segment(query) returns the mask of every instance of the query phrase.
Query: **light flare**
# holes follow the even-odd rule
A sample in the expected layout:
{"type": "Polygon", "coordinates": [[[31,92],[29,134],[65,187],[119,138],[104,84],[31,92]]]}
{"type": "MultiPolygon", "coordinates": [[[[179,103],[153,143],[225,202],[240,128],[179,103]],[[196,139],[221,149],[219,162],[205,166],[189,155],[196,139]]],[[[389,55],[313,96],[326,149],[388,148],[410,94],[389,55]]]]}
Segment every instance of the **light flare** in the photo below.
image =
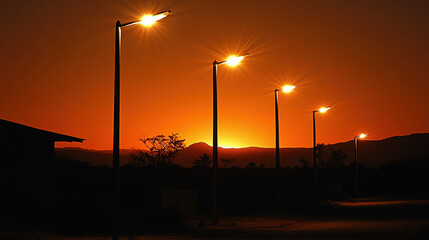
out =
{"type": "Polygon", "coordinates": [[[362,139],[366,137],[368,135],[363,133],[361,134],[360,134],[358,138],[362,139]]]}
{"type": "Polygon", "coordinates": [[[324,113],[331,109],[333,107],[322,107],[318,110],[320,113],[324,113]]]}
{"type": "Polygon", "coordinates": [[[284,87],[283,85],[282,91],[286,93],[289,93],[293,91],[294,88],[295,90],[295,86],[291,85],[285,85],[284,87]]]}
{"type": "Polygon", "coordinates": [[[242,59],[244,59],[244,56],[237,56],[233,55],[229,57],[228,58],[228,59],[224,62],[230,66],[235,66],[239,64],[242,59]]]}
{"type": "Polygon", "coordinates": [[[149,27],[153,25],[153,24],[161,19],[165,18],[166,17],[170,14],[171,14],[171,11],[164,11],[166,12],[162,12],[155,15],[148,14],[143,16],[140,22],[143,26],[149,27]]]}

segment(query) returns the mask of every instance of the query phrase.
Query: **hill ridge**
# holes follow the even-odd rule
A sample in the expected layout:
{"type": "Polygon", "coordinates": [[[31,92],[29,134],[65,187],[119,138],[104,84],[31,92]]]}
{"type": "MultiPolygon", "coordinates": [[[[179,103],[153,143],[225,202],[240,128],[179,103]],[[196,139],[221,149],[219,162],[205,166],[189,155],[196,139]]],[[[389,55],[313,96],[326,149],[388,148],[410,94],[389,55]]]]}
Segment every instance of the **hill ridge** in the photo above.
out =
{"type": "MultiPolygon", "coordinates": [[[[364,139],[359,141],[359,162],[367,166],[374,167],[392,161],[412,159],[429,159],[429,153],[425,150],[429,144],[429,133],[415,133],[407,135],[389,137],[381,140],[366,140],[364,139]]],[[[240,167],[244,167],[251,162],[258,164],[262,163],[267,167],[273,167],[275,160],[275,148],[252,147],[238,148],[225,148],[219,147],[219,167],[223,166],[222,159],[235,159],[231,166],[236,165],[240,167]]],[[[94,150],[72,147],[74,148],[56,148],[56,152],[57,156],[90,163],[94,165],[111,165],[112,161],[112,150],[94,150]]],[[[282,167],[289,167],[300,166],[299,162],[300,158],[305,158],[311,162],[313,158],[313,149],[304,147],[284,147],[280,149],[280,161],[282,167]]],[[[187,167],[192,167],[192,162],[204,153],[208,154],[212,158],[212,147],[204,142],[197,142],[190,145],[181,151],[175,159],[175,163],[187,167]]],[[[341,149],[348,157],[345,162],[345,166],[354,161],[354,153],[353,138],[349,141],[329,144],[334,149],[341,149]]],[[[121,165],[127,164],[131,162],[129,155],[134,149],[120,149],[121,165]]]]}

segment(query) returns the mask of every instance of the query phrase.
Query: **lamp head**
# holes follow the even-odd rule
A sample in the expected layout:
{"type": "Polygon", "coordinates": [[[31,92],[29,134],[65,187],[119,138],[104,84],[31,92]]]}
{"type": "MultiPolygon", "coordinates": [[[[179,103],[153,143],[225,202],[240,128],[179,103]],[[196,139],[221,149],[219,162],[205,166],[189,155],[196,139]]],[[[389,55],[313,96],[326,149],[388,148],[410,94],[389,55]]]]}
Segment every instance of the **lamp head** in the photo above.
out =
{"type": "Polygon", "coordinates": [[[171,11],[169,9],[168,11],[164,11],[156,14],[154,15],[148,14],[143,16],[140,22],[143,26],[149,27],[153,25],[153,24],[161,19],[166,17],[171,14],[171,11]]]}
{"type": "Polygon", "coordinates": [[[228,58],[225,63],[229,65],[230,66],[235,66],[239,64],[242,59],[244,59],[244,56],[237,56],[233,55],[229,57],[228,58]]]}
{"type": "Polygon", "coordinates": [[[246,53],[246,54],[240,56],[232,55],[228,57],[225,61],[219,62],[216,64],[221,64],[225,63],[229,65],[230,66],[235,66],[239,64],[244,58],[245,57],[249,55],[250,55],[250,53],[246,53]]]}
{"type": "Polygon", "coordinates": [[[321,107],[318,111],[318,112],[323,113],[324,113],[331,109],[333,107],[331,106],[329,107],[321,107]]]}
{"type": "Polygon", "coordinates": [[[363,133],[361,134],[360,134],[358,138],[362,139],[366,137],[368,135],[363,133]]]}
{"type": "Polygon", "coordinates": [[[295,86],[291,85],[286,85],[282,87],[282,91],[286,93],[288,93],[292,92],[295,88],[295,86]]]}

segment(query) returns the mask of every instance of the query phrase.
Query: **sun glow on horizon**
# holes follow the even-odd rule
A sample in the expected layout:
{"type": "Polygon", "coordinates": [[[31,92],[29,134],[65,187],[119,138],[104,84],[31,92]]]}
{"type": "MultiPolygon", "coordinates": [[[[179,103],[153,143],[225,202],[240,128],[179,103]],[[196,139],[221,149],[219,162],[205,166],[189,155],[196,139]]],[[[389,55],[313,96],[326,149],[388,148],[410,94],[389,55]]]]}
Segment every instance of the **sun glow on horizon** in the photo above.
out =
{"type": "MultiPolygon", "coordinates": [[[[218,146],[219,148],[228,149],[240,149],[244,148],[253,147],[251,146],[237,143],[229,142],[225,143],[225,142],[223,143],[219,143],[218,146]]],[[[206,144],[211,147],[213,147],[213,144],[205,143],[206,144]]]]}
{"type": "Polygon", "coordinates": [[[239,149],[243,147],[239,147],[227,146],[219,146],[220,148],[227,149],[239,149]]]}
{"type": "MultiPolygon", "coordinates": [[[[219,148],[228,149],[237,149],[246,148],[246,146],[241,146],[225,145],[218,145],[219,148]]],[[[208,146],[213,147],[213,144],[208,144],[206,143],[208,146]]]]}

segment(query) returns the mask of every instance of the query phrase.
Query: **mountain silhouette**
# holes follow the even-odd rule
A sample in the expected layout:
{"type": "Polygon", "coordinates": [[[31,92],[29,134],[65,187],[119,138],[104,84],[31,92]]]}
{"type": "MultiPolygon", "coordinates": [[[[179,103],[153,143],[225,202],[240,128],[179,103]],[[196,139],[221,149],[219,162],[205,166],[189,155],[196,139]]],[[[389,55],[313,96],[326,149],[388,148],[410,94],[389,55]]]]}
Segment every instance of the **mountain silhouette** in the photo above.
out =
{"type": "MultiPolygon", "coordinates": [[[[358,162],[369,167],[376,167],[382,164],[401,160],[424,159],[429,159],[429,154],[426,149],[429,144],[429,133],[418,133],[410,135],[390,137],[382,140],[359,140],[358,151],[358,162]]],[[[219,167],[223,167],[222,159],[235,159],[230,166],[246,167],[251,162],[258,164],[263,163],[265,167],[275,167],[275,148],[264,148],[254,147],[226,149],[219,147],[219,167]]],[[[56,156],[90,163],[93,165],[112,165],[112,150],[89,150],[78,148],[56,148],[56,156]]],[[[205,143],[200,142],[192,144],[181,151],[175,159],[175,163],[185,167],[193,167],[192,163],[205,152],[212,158],[212,147],[205,143]]],[[[289,167],[300,166],[299,162],[300,158],[306,158],[312,167],[313,157],[313,148],[280,148],[280,161],[282,167],[289,167]]],[[[348,156],[344,164],[348,165],[354,161],[354,140],[329,145],[336,150],[340,149],[348,156]]],[[[120,151],[121,165],[127,164],[131,162],[129,155],[132,150],[128,149],[124,149],[120,151]]]]}
{"type": "MultiPolygon", "coordinates": [[[[60,159],[66,159],[79,161],[89,163],[94,166],[112,166],[113,156],[113,150],[91,150],[75,147],[67,147],[65,148],[56,148],[55,153],[56,157],[60,159]]],[[[120,164],[123,165],[131,163],[130,155],[131,149],[120,149],[120,164]]]]}

